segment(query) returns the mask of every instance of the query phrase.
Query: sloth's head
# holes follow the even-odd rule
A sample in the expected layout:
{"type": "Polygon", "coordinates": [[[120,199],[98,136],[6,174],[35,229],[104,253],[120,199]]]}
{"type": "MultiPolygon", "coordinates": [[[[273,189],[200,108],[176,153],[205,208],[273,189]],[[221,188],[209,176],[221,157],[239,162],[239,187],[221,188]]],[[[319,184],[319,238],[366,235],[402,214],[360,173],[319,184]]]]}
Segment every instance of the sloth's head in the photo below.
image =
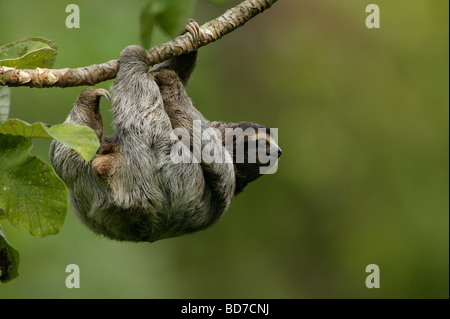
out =
{"type": "Polygon", "coordinates": [[[232,156],[235,170],[236,184],[235,195],[241,193],[248,184],[261,176],[266,174],[271,167],[275,166],[282,152],[276,141],[276,137],[272,131],[266,126],[250,122],[226,123],[214,122],[212,126],[217,128],[221,131],[224,146],[232,156]]]}

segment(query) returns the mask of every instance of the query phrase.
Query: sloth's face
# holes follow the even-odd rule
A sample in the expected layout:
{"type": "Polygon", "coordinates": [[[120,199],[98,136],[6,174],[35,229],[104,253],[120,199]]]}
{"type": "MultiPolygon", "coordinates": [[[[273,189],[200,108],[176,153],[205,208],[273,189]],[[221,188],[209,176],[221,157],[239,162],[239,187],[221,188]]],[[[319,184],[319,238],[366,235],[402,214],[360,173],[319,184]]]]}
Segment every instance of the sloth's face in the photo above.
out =
{"type": "Polygon", "coordinates": [[[235,170],[236,182],[236,194],[240,193],[247,184],[255,180],[259,177],[266,174],[269,169],[277,164],[277,162],[282,153],[281,149],[278,145],[273,135],[269,129],[260,125],[255,124],[251,127],[253,132],[247,128],[242,135],[237,135],[233,142],[233,149],[232,153],[235,170]]]}

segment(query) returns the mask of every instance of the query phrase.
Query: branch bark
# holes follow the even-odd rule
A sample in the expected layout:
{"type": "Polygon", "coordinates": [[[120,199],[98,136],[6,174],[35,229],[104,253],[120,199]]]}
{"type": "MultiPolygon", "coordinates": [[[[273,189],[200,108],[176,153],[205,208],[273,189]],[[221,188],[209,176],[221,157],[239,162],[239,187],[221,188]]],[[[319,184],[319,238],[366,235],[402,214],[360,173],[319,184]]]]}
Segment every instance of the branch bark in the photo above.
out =
{"type": "MultiPolygon", "coordinates": [[[[148,51],[148,55],[152,65],[160,63],[172,57],[191,52],[199,48],[219,39],[243,25],[258,14],[271,7],[277,0],[246,0],[236,6],[226,11],[223,15],[206,23],[200,27],[200,39],[197,43],[188,32],[166,43],[157,45],[148,51]]],[[[93,85],[114,78],[118,70],[118,60],[111,60],[104,63],[85,67],[72,69],[68,68],[62,69],[45,69],[37,68],[33,70],[27,69],[18,69],[7,67],[0,67],[0,86],[7,86],[14,87],[23,86],[44,88],[45,87],[68,87],[88,85],[93,85]]]]}

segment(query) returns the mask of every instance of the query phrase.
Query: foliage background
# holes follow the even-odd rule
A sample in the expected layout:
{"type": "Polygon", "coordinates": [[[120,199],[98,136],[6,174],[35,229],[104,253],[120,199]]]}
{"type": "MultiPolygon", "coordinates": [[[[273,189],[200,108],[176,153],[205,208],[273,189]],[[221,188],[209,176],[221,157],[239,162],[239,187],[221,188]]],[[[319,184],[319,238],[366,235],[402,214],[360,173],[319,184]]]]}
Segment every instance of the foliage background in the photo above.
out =
{"type": "MultiPolygon", "coordinates": [[[[0,287],[0,298],[449,298],[449,206],[448,37],[448,1],[280,0],[274,7],[223,39],[201,49],[199,63],[188,92],[206,118],[230,121],[250,120],[279,128],[279,143],[283,150],[278,172],[252,183],[244,194],[235,199],[225,217],[211,229],[196,234],[149,244],[120,243],[98,237],[87,230],[70,212],[59,235],[39,238],[1,223],[9,241],[21,253],[20,278],[0,287]],[[381,29],[371,31],[365,27],[365,7],[370,3],[379,4],[381,11],[381,29]],[[381,289],[365,288],[365,267],[373,262],[381,268],[381,289]],[[72,263],[79,265],[81,272],[81,289],[65,288],[66,266],[72,263]]],[[[1,18],[0,45],[31,36],[41,36],[56,41],[59,51],[54,68],[77,67],[116,59],[125,46],[139,43],[139,13],[144,1],[77,1],[81,11],[81,29],[67,29],[65,7],[72,1],[0,1],[1,18]]],[[[29,122],[59,123],[64,121],[82,88],[52,89],[13,88],[10,117],[17,117],[29,122]]],[[[223,13],[225,9],[200,1],[193,17],[201,24],[223,13]]],[[[48,141],[34,140],[33,153],[48,161],[48,141]]],[[[109,102],[102,100],[102,107],[107,131],[111,134],[109,102]]],[[[109,89],[111,81],[97,86],[109,89]]],[[[156,43],[167,40],[158,35],[156,43]]]]}

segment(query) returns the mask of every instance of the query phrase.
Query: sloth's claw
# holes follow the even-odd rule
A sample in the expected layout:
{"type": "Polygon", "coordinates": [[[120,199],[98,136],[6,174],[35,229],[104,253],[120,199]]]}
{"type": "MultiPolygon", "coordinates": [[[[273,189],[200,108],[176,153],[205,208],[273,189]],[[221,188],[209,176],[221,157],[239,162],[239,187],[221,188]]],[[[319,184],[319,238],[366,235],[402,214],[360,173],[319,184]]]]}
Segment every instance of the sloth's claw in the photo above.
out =
{"type": "Polygon", "coordinates": [[[196,21],[192,19],[189,19],[185,28],[185,32],[189,32],[192,36],[194,40],[194,42],[199,42],[200,40],[200,27],[196,21]]]}
{"type": "Polygon", "coordinates": [[[98,89],[97,90],[97,94],[102,96],[106,98],[107,100],[111,101],[111,97],[109,91],[105,89],[101,88],[100,88],[98,89]]]}

